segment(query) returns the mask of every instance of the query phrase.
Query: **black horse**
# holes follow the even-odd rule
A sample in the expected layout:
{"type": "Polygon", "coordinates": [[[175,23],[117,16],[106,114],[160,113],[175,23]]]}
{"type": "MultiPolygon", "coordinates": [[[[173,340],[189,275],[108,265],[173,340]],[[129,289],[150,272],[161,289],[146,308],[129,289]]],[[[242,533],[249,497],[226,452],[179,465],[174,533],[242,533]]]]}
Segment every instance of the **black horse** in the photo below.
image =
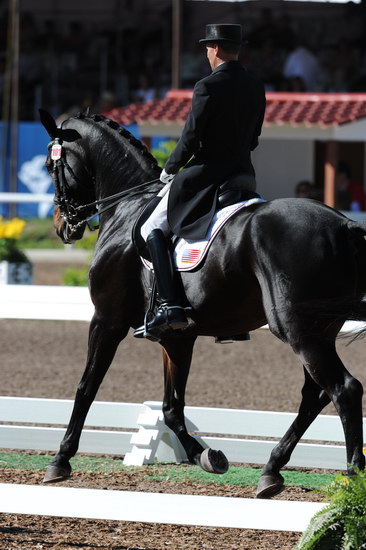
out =
{"type": "MultiPolygon", "coordinates": [[[[273,451],[260,479],[257,496],[268,497],[284,488],[280,469],[289,461],[291,453],[308,427],[326,405],[332,401],[343,423],[350,475],[356,468],[364,469],[362,422],[362,385],[346,369],[337,354],[335,346],[336,337],[346,319],[366,319],[366,305],[362,301],[366,291],[366,224],[356,223],[318,202],[305,199],[281,199],[249,206],[233,216],[217,236],[202,267],[192,272],[181,273],[181,283],[191,310],[192,321],[187,329],[166,334],[162,340],[165,386],[163,409],[166,425],[174,431],[184,448],[189,461],[215,473],[223,473],[227,468],[227,461],[222,452],[205,449],[187,432],[184,419],[184,396],[196,336],[229,336],[255,330],[267,323],[273,334],[290,345],[303,363],[305,378],[298,416],[273,451]]],[[[55,224],[57,233],[66,244],[82,237],[88,217],[98,208],[100,216],[100,231],[90,271],[90,292],[96,310],[91,321],[86,369],[78,387],[71,419],[59,451],[46,472],[45,482],[62,480],[71,474],[70,458],[75,455],[86,416],[119,345],[130,329],[141,325],[149,302],[151,275],[142,264],[131,239],[132,228],[140,211],[160,189],[159,168],[144,146],[116,123],[101,116],[78,115],[65,121],[59,130],[50,115],[42,110],[41,119],[54,144],[58,141],[62,146],[61,154],[49,153],[46,164],[55,182],[55,224]]]]}

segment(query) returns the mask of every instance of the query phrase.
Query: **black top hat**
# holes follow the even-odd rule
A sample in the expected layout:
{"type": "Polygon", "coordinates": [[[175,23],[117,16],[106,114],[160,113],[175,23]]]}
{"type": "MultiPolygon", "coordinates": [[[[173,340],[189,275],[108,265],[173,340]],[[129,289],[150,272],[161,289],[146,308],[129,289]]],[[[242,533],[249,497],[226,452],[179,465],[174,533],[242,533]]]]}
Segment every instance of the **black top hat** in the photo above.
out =
{"type": "Polygon", "coordinates": [[[222,41],[235,43],[239,44],[243,44],[245,43],[242,38],[242,28],[240,24],[207,24],[206,27],[206,35],[204,39],[199,40],[200,43],[214,42],[218,42],[222,41]]]}

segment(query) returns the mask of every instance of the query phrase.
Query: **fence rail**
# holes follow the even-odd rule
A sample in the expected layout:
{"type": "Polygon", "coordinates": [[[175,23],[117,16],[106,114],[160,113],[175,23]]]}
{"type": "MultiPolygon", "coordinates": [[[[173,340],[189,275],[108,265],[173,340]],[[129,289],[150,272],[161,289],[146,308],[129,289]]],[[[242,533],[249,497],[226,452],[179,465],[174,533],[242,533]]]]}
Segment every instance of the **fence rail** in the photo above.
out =
{"type": "Polygon", "coordinates": [[[0,513],[25,514],[78,518],[98,519],[184,525],[287,531],[304,531],[313,515],[326,505],[321,503],[272,500],[258,500],[243,498],[151,493],[110,490],[83,489],[11,484],[0,484],[0,513]]]}
{"type": "MultiPolygon", "coordinates": [[[[184,451],[176,437],[164,424],[160,402],[149,401],[142,404],[98,402],[93,403],[87,418],[80,443],[79,452],[124,455],[124,463],[130,465],[148,464],[156,460],[163,462],[179,462],[187,460],[184,451]]],[[[261,465],[267,462],[271,451],[296,417],[296,413],[273,412],[197,407],[185,407],[187,428],[204,446],[223,450],[230,462],[242,462],[261,465]]],[[[53,451],[58,449],[73,407],[73,401],[14,397],[0,397],[0,448],[53,451]]],[[[303,442],[298,444],[289,462],[289,466],[324,468],[341,470],[347,468],[343,432],[339,418],[331,415],[320,415],[304,435],[303,442]]]]}
{"type": "Polygon", "coordinates": [[[9,319],[63,320],[90,321],[94,312],[94,308],[87,287],[53,286],[31,285],[0,285],[0,318],[9,319]]]}
{"type": "MultiPolygon", "coordinates": [[[[94,307],[87,287],[56,286],[28,285],[10,285],[0,285],[0,319],[25,319],[90,321],[94,312],[94,307]]],[[[354,332],[365,326],[365,323],[353,321],[347,321],[341,329],[342,332],[354,332]]],[[[267,325],[261,328],[268,328],[267,325]]]]}
{"type": "Polygon", "coordinates": [[[35,193],[1,192],[0,195],[0,203],[37,203],[44,202],[52,204],[54,199],[54,194],[39,193],[35,193]]]}

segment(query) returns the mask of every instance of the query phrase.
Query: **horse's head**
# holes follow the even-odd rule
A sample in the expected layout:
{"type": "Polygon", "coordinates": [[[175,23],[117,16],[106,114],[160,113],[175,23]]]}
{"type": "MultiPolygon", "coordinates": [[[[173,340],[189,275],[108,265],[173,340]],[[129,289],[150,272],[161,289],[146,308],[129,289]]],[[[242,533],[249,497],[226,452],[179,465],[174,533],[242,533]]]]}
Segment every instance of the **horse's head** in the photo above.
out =
{"type": "Polygon", "coordinates": [[[86,227],[86,218],[96,212],[95,206],[83,206],[95,202],[95,193],[93,176],[89,170],[87,157],[84,145],[83,137],[75,126],[79,127],[77,119],[69,119],[63,122],[62,126],[58,128],[55,121],[49,113],[41,109],[40,114],[41,122],[51,138],[46,163],[46,167],[54,182],[55,192],[54,223],[57,235],[61,238],[64,243],[71,243],[82,238],[86,227]]]}

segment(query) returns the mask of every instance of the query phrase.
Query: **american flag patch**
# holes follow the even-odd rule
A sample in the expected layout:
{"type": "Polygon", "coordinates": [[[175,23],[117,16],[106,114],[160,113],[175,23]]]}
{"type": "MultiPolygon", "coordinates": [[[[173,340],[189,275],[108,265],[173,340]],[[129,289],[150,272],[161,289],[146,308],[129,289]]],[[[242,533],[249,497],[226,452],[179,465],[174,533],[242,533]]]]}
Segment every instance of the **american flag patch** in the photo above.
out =
{"type": "Polygon", "coordinates": [[[185,249],[182,254],[181,261],[185,263],[196,263],[198,260],[201,254],[201,250],[199,249],[185,249]]]}

